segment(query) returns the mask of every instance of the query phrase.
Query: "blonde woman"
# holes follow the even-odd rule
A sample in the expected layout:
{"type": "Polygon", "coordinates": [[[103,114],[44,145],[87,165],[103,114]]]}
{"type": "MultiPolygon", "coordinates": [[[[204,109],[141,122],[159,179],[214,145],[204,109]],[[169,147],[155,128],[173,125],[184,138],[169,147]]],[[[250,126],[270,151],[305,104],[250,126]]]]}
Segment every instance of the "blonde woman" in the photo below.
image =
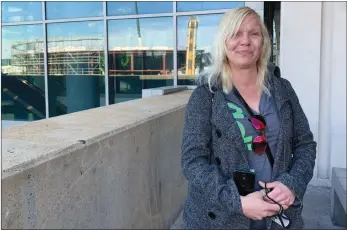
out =
{"type": "Polygon", "coordinates": [[[316,145],[306,117],[301,107],[297,96],[288,80],[273,75],[267,68],[271,46],[267,30],[258,14],[249,7],[240,7],[227,12],[220,21],[212,55],[212,65],[206,73],[199,75],[198,86],[193,92],[188,103],[186,110],[182,146],[182,170],[188,181],[188,194],[185,202],[183,220],[187,228],[262,229],[303,228],[302,209],[302,200],[308,184],[312,177],[316,154],[316,145]]]}

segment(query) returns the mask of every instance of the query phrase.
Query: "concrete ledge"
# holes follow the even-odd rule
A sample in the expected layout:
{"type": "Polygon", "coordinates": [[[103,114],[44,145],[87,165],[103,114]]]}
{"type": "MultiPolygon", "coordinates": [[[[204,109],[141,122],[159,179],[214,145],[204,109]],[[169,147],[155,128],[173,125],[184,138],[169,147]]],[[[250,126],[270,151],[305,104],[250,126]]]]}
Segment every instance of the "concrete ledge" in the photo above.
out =
{"type": "Polygon", "coordinates": [[[331,219],[334,225],[343,227],[347,227],[346,201],[346,169],[344,168],[333,168],[332,171],[331,193],[331,200],[332,198],[331,207],[331,219]]]}
{"type": "Polygon", "coordinates": [[[161,96],[179,92],[186,90],[191,90],[196,88],[196,86],[169,86],[165,87],[161,87],[148,89],[143,89],[142,92],[142,98],[146,98],[154,96],[161,96]]]}
{"type": "Polygon", "coordinates": [[[180,152],[184,113],[191,91],[187,91],[156,97],[135,100],[113,105],[11,127],[3,129],[2,137],[2,227],[20,229],[33,228],[76,229],[92,228],[96,229],[105,228],[144,228],[148,229],[161,228],[168,228],[178,216],[186,195],[187,185],[181,173],[180,160],[180,152]]]}

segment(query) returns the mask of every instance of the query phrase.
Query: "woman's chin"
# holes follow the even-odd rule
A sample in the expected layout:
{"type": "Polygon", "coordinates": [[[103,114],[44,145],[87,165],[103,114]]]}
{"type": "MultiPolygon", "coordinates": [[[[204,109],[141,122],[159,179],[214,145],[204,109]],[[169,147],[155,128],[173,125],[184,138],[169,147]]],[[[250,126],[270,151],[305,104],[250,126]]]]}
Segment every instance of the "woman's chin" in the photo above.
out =
{"type": "Polygon", "coordinates": [[[236,66],[241,69],[249,69],[255,67],[256,67],[256,62],[250,61],[243,61],[236,63],[235,67],[236,66]]]}

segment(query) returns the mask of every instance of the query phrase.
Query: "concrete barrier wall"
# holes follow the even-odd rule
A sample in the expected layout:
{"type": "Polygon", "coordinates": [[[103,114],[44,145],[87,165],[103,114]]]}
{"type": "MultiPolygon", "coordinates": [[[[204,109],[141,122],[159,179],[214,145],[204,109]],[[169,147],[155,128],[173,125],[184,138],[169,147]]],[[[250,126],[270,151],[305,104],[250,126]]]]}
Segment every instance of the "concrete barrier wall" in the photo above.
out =
{"type": "Polygon", "coordinates": [[[9,128],[3,130],[2,143],[2,228],[9,228],[151,228],[169,228],[182,209],[187,190],[186,182],[181,173],[180,158],[180,151],[185,107],[191,92],[185,91],[178,93],[164,96],[142,99],[39,121],[9,128]]]}

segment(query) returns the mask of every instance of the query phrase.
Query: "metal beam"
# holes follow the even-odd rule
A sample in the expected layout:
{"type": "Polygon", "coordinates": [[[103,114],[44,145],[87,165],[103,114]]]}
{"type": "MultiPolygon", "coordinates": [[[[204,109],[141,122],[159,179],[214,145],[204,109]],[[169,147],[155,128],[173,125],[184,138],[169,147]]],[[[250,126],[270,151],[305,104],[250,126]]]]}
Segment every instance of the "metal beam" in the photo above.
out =
{"type": "Polygon", "coordinates": [[[104,33],[104,66],[105,92],[105,101],[106,99],[105,105],[109,105],[109,90],[108,71],[108,31],[106,15],[107,13],[107,3],[105,0],[103,3],[103,10],[104,14],[103,15],[104,33]]]}
{"type": "Polygon", "coordinates": [[[177,86],[178,84],[178,79],[177,62],[177,23],[176,8],[177,4],[176,1],[173,1],[173,13],[174,11],[173,18],[173,31],[174,35],[173,54],[173,63],[174,77],[173,75],[174,81],[174,86],[177,86]]]}
{"type": "MultiPolygon", "coordinates": [[[[48,77],[48,64],[47,51],[48,53],[47,44],[47,30],[46,23],[42,23],[43,33],[43,44],[44,62],[44,72],[45,90],[45,104],[46,114],[46,118],[49,118],[49,96],[48,77]]],[[[46,11],[45,5],[45,1],[42,1],[42,18],[45,19],[46,11]]]]}

